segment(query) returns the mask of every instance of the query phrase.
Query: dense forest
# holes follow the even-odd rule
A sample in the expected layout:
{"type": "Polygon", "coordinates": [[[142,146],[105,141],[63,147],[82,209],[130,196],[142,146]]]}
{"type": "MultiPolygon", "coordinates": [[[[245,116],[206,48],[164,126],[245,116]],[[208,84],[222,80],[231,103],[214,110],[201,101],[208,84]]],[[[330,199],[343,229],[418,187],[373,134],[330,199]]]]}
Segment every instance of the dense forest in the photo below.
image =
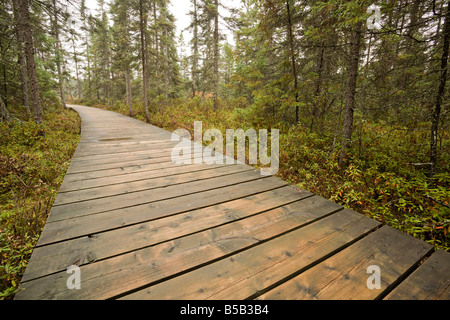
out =
{"type": "MultiPolygon", "coordinates": [[[[194,121],[203,121],[204,129],[249,128],[280,129],[280,169],[277,175],[298,187],[318,194],[434,244],[436,248],[449,249],[450,215],[450,170],[448,58],[450,43],[450,2],[442,0],[393,0],[387,1],[347,0],[242,0],[238,7],[221,0],[190,0],[190,26],[180,34],[168,0],[98,0],[96,13],[88,10],[85,0],[3,0],[0,13],[0,116],[2,217],[1,256],[17,266],[8,250],[26,233],[10,223],[12,213],[18,206],[16,198],[53,183],[49,179],[39,178],[39,183],[27,181],[37,178],[25,168],[30,162],[27,152],[11,147],[16,138],[29,147],[41,132],[49,132],[60,114],[75,121],[66,108],[68,103],[94,106],[119,112],[170,130],[181,128],[193,130],[194,121]],[[234,41],[229,44],[227,34],[233,34],[234,41]],[[184,35],[193,35],[187,41],[184,35]]],[[[1,278],[6,287],[17,281],[2,261],[1,278]]],[[[39,198],[26,210],[47,217],[39,198]]],[[[25,254],[18,252],[19,263],[25,254]]]]}

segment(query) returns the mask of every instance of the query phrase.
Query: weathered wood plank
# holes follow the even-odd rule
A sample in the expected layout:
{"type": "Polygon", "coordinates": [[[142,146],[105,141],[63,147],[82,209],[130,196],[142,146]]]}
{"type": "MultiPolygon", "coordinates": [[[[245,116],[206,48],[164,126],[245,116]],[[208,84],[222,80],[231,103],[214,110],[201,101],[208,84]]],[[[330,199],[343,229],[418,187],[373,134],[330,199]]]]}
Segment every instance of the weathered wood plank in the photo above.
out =
{"type": "Polygon", "coordinates": [[[440,250],[438,250],[429,258],[397,287],[384,298],[388,300],[450,300],[450,253],[440,250]]]}
{"type": "Polygon", "coordinates": [[[348,210],[344,210],[304,227],[291,232],[273,240],[191,272],[126,296],[126,299],[226,299],[246,299],[272,285],[320,260],[373,229],[379,224],[375,221],[348,210]],[[182,286],[183,290],[176,290],[182,286]]]}
{"type": "Polygon", "coordinates": [[[146,159],[142,159],[123,161],[118,162],[106,163],[95,164],[91,166],[81,166],[81,167],[74,165],[69,167],[67,174],[71,175],[72,174],[82,173],[86,173],[94,171],[105,170],[119,168],[124,168],[134,166],[141,166],[147,164],[158,163],[160,167],[164,165],[161,163],[172,162],[170,154],[166,156],[160,157],[153,157],[146,159]]]}
{"type": "MultiPolygon", "coordinates": [[[[80,164],[75,162],[71,164],[67,171],[66,175],[71,175],[79,173],[83,173],[95,171],[112,169],[122,167],[126,167],[154,163],[173,162],[171,154],[171,149],[166,149],[165,152],[159,153],[157,152],[152,154],[147,152],[147,155],[141,159],[140,157],[131,159],[122,158],[123,155],[128,153],[124,152],[123,154],[116,152],[108,155],[110,158],[116,160],[104,161],[94,161],[90,163],[88,162],[80,164]]],[[[185,162],[190,159],[192,163],[194,163],[193,159],[197,154],[203,151],[192,150],[192,154],[180,155],[178,160],[182,160],[185,162]]],[[[159,165],[163,167],[163,164],[159,165]]]]}
{"type": "Polygon", "coordinates": [[[37,245],[38,246],[46,245],[55,242],[71,239],[76,237],[87,236],[100,232],[152,220],[171,215],[221,203],[234,199],[286,186],[287,184],[278,179],[268,178],[264,178],[235,185],[227,186],[217,189],[181,196],[174,201],[174,199],[167,199],[109,211],[92,215],[82,216],[72,219],[68,219],[51,223],[47,223],[37,245]]]}
{"type": "Polygon", "coordinates": [[[29,263],[26,276],[22,281],[24,282],[42,276],[60,271],[77,262],[77,265],[84,265],[93,259],[98,260],[145,247],[204,230],[240,219],[303,199],[312,195],[306,192],[301,193],[287,186],[279,189],[272,190],[207,207],[190,211],[156,220],[96,234],[36,248],[33,253],[29,263]]]}
{"type": "Polygon", "coordinates": [[[260,296],[259,299],[354,299],[362,300],[367,299],[375,299],[381,295],[398,281],[428,253],[432,250],[432,246],[425,242],[407,235],[387,226],[385,226],[314,267],[260,296]],[[367,285],[368,278],[372,275],[367,273],[370,265],[378,266],[381,272],[380,289],[370,289],[367,285]]]}
{"type": "Polygon", "coordinates": [[[151,159],[161,157],[165,157],[170,156],[173,146],[168,147],[156,150],[152,150],[134,151],[130,152],[126,151],[118,153],[110,154],[106,154],[89,157],[85,157],[81,160],[80,158],[71,162],[73,166],[81,167],[85,166],[112,163],[127,161],[136,160],[140,160],[151,159]]]}
{"type": "MultiPolygon", "coordinates": [[[[110,155],[120,153],[124,154],[128,152],[147,151],[151,150],[157,147],[150,143],[139,143],[125,148],[119,145],[107,147],[86,148],[86,147],[80,149],[76,155],[80,157],[85,156],[110,155]]],[[[169,142],[165,145],[171,145],[175,146],[177,142],[169,142]]],[[[170,153],[170,151],[167,152],[170,153]]]]}
{"type": "MultiPolygon", "coordinates": [[[[160,159],[158,163],[153,160],[147,161],[143,161],[139,164],[129,165],[126,163],[121,163],[116,167],[109,169],[105,169],[94,171],[90,171],[75,173],[67,173],[64,179],[63,185],[75,181],[93,179],[121,175],[131,173],[135,173],[148,171],[161,170],[161,168],[167,169],[168,168],[181,167],[187,164],[177,164],[173,163],[171,157],[168,156],[160,159]]],[[[182,159],[188,160],[193,157],[183,157],[182,159]]]]}
{"type": "Polygon", "coordinates": [[[173,175],[150,179],[145,179],[134,181],[124,181],[120,183],[117,182],[109,185],[86,189],[87,190],[78,190],[69,192],[59,193],[53,205],[54,206],[58,206],[71,203],[78,203],[90,200],[115,196],[123,194],[128,194],[140,191],[169,187],[173,185],[182,184],[195,181],[205,180],[211,178],[223,176],[233,173],[250,170],[245,166],[231,166],[223,165],[219,166],[206,168],[202,171],[181,173],[177,175],[173,175]]]}
{"type": "Polygon", "coordinates": [[[165,188],[137,191],[105,198],[94,199],[80,202],[59,205],[52,208],[47,223],[110,211],[149,203],[163,199],[178,197],[182,195],[195,193],[203,191],[253,180],[262,179],[260,173],[248,167],[228,166],[226,175],[210,178],[206,180],[194,181],[186,183],[182,185],[169,186],[165,188]]]}
{"type": "Polygon", "coordinates": [[[40,299],[107,299],[166,278],[205,264],[238,251],[240,251],[298,228],[307,223],[324,217],[340,209],[337,205],[331,206],[329,201],[322,201],[323,206],[317,206],[320,197],[309,198],[275,209],[227,224],[153,246],[104,260],[81,266],[83,290],[68,290],[66,286],[67,273],[61,272],[24,283],[25,290],[20,297],[32,296],[40,299]]]}
{"type": "Polygon", "coordinates": [[[87,189],[129,182],[166,177],[181,174],[196,172],[223,166],[224,165],[212,165],[206,166],[203,164],[193,165],[178,165],[180,166],[162,168],[154,170],[135,172],[125,174],[102,177],[93,179],[75,180],[71,181],[62,185],[58,193],[62,193],[87,189]]]}
{"type": "MultiPolygon", "coordinates": [[[[86,150],[93,149],[95,150],[98,146],[99,147],[122,146],[126,150],[128,146],[143,144],[151,144],[152,146],[151,150],[157,151],[166,145],[173,145],[177,143],[170,139],[166,139],[158,140],[151,136],[144,137],[138,134],[126,135],[124,137],[110,138],[106,138],[87,141],[81,141],[78,145],[86,150]]],[[[89,154],[88,157],[96,157],[95,155],[89,154]]]]}

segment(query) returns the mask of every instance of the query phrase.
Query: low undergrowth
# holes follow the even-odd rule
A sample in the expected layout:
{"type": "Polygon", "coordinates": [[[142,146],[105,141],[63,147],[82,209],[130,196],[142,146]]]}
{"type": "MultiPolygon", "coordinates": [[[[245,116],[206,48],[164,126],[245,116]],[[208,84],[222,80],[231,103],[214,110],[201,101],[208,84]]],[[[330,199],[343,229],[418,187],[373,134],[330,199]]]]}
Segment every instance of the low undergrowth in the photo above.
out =
{"type": "Polygon", "coordinates": [[[80,122],[77,113],[71,110],[66,110],[47,108],[44,114],[46,119],[42,125],[35,124],[33,121],[17,120],[7,123],[0,123],[0,261],[0,299],[11,299],[17,291],[20,280],[52,206],[54,199],[63,179],[79,140],[80,122]]]}
{"type": "MultiPolygon", "coordinates": [[[[309,128],[300,125],[293,127],[280,122],[274,123],[272,117],[261,117],[260,113],[247,106],[239,99],[229,103],[222,102],[222,107],[215,112],[211,100],[199,98],[154,103],[150,105],[152,124],[171,131],[180,128],[188,129],[193,135],[194,121],[203,121],[203,130],[217,128],[224,134],[226,129],[249,128],[280,128],[280,167],[278,176],[294,185],[310,191],[430,243],[437,249],[450,250],[450,190],[450,149],[448,133],[444,132],[440,146],[439,172],[432,180],[427,177],[427,166],[420,163],[426,163],[429,158],[427,145],[428,123],[417,124],[414,128],[393,127],[385,123],[360,120],[356,114],[354,138],[347,165],[344,170],[338,167],[339,146],[334,123],[325,123],[319,134],[311,132],[309,128]]],[[[128,115],[129,111],[125,105],[120,103],[109,107],[98,105],[96,106],[128,115]]],[[[142,106],[136,105],[134,112],[134,118],[146,121],[142,106]]]]}

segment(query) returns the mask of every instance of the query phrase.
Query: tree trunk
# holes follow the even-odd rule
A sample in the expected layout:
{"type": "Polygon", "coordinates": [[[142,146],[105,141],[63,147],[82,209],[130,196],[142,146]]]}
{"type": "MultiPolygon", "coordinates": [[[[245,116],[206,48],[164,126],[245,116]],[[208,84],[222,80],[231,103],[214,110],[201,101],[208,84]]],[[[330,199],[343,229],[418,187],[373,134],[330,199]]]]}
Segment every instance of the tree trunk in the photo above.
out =
{"type": "Polygon", "coordinates": [[[159,83],[162,77],[161,76],[162,71],[159,69],[161,69],[160,56],[160,52],[162,52],[162,50],[160,50],[159,35],[157,23],[157,11],[156,2],[154,2],[153,5],[153,18],[155,26],[155,38],[154,36],[155,42],[155,64],[154,62],[155,67],[156,89],[157,94],[160,95],[161,93],[161,84],[159,83]]]}
{"type": "Polygon", "coordinates": [[[193,0],[194,12],[193,38],[192,40],[193,42],[193,50],[192,71],[192,91],[193,97],[195,97],[198,90],[198,27],[197,6],[197,1],[193,0]]]}
{"type": "Polygon", "coordinates": [[[96,93],[97,100],[100,101],[100,81],[99,77],[97,73],[97,70],[99,70],[98,62],[98,58],[97,51],[95,50],[93,50],[93,71],[92,73],[94,85],[96,93]]]}
{"type": "Polygon", "coordinates": [[[27,0],[17,0],[18,8],[18,27],[20,31],[24,35],[25,50],[25,54],[27,66],[27,71],[32,103],[34,118],[36,123],[43,123],[43,115],[41,103],[39,87],[38,82],[35,62],[34,57],[34,48],[32,34],[32,29],[30,24],[29,7],[27,0]]]}
{"type": "Polygon", "coordinates": [[[437,93],[435,107],[432,115],[431,136],[431,144],[430,161],[431,165],[429,174],[432,178],[436,172],[437,156],[437,146],[438,130],[440,118],[441,106],[445,91],[447,76],[447,68],[449,51],[450,39],[450,2],[447,2],[447,10],[444,24],[443,39],[443,49],[441,58],[441,62],[440,81],[439,88],[437,93]]]}
{"type": "Polygon", "coordinates": [[[89,41],[89,37],[90,29],[86,13],[86,9],[85,0],[81,0],[80,7],[80,12],[82,24],[83,25],[82,29],[84,29],[84,35],[85,45],[86,49],[85,54],[87,65],[87,70],[85,67],[85,77],[87,74],[87,91],[83,91],[83,98],[87,98],[87,99],[91,100],[91,85],[90,64],[89,41]],[[84,93],[86,93],[86,97],[85,95],[84,93]]]}
{"type": "Polygon", "coordinates": [[[358,21],[355,25],[352,35],[348,68],[348,77],[345,108],[341,151],[339,161],[339,166],[342,168],[345,162],[347,152],[351,139],[353,127],[353,118],[355,103],[355,98],[357,81],[359,62],[360,58],[361,36],[362,22],[358,21]]]}
{"type": "Polygon", "coordinates": [[[139,0],[139,4],[140,26],[141,49],[141,51],[143,83],[143,91],[144,109],[147,123],[150,123],[149,113],[148,106],[148,100],[147,91],[148,81],[147,77],[146,56],[145,36],[144,33],[146,24],[146,20],[143,5],[143,0],[139,0]]]}
{"type": "Polygon", "coordinates": [[[292,73],[294,80],[294,91],[296,106],[296,122],[294,123],[298,124],[299,120],[299,116],[298,95],[298,86],[297,71],[295,55],[294,39],[293,35],[292,24],[291,10],[289,0],[286,0],[286,4],[288,23],[288,39],[290,50],[290,55],[292,66],[292,73]]]}
{"type": "Polygon", "coordinates": [[[3,100],[0,95],[0,122],[5,122],[9,121],[10,117],[9,111],[7,110],[6,106],[3,101],[3,100]]]}
{"type": "MultiPolygon", "coordinates": [[[[24,40],[22,32],[17,24],[16,29],[16,33],[18,48],[18,56],[19,72],[20,84],[22,93],[23,105],[26,109],[27,115],[31,115],[29,100],[28,84],[27,73],[27,68],[24,47],[24,40]]],[[[16,21],[18,20],[18,4],[17,0],[13,0],[13,10],[16,21]]]]}
{"type": "Polygon", "coordinates": [[[125,71],[126,85],[126,97],[127,103],[129,107],[129,113],[130,117],[133,117],[132,98],[131,85],[131,80],[130,69],[128,66],[125,71]]]}
{"type": "Polygon", "coordinates": [[[27,71],[26,60],[23,51],[23,47],[19,48],[18,59],[19,69],[20,83],[23,99],[23,105],[28,115],[31,115],[30,104],[29,99],[28,86],[27,71]]]}
{"type": "MultiPolygon", "coordinates": [[[[2,67],[3,73],[2,71],[3,77],[3,81],[4,99],[5,99],[4,103],[7,107],[8,101],[8,82],[7,77],[8,79],[6,72],[7,74],[7,68],[5,64],[5,59],[2,59],[2,67]]],[[[4,51],[2,43],[0,43],[0,53],[3,57],[4,54],[7,49],[4,51]]]]}
{"type": "Polygon", "coordinates": [[[319,116],[319,103],[318,99],[320,95],[322,82],[322,78],[324,59],[324,43],[322,43],[320,48],[320,52],[319,57],[317,64],[317,71],[318,77],[314,94],[313,108],[312,113],[312,118],[310,127],[310,131],[313,132],[314,126],[316,122],[316,118],[320,117],[319,116]]]}
{"type": "Polygon", "coordinates": [[[217,110],[218,106],[218,96],[219,76],[219,10],[219,5],[218,0],[215,0],[214,26],[214,109],[217,110]]]}
{"type": "Polygon", "coordinates": [[[91,67],[90,50],[88,34],[87,30],[86,32],[85,40],[86,42],[86,55],[87,67],[88,85],[87,96],[90,101],[92,98],[92,88],[91,71],[91,67]]]}
{"type": "Polygon", "coordinates": [[[76,74],[77,88],[77,93],[78,99],[81,99],[81,85],[79,77],[78,57],[76,50],[75,40],[74,37],[75,37],[73,31],[72,33],[72,40],[73,50],[73,54],[75,65],[76,74]]]}
{"type": "Polygon", "coordinates": [[[55,42],[56,63],[58,75],[59,87],[60,95],[62,106],[66,109],[67,107],[65,103],[64,84],[63,79],[62,68],[61,64],[63,59],[62,54],[61,44],[60,42],[59,35],[58,14],[56,4],[56,0],[53,0],[54,20],[53,28],[54,28],[53,32],[55,37],[56,43],[55,42]]]}

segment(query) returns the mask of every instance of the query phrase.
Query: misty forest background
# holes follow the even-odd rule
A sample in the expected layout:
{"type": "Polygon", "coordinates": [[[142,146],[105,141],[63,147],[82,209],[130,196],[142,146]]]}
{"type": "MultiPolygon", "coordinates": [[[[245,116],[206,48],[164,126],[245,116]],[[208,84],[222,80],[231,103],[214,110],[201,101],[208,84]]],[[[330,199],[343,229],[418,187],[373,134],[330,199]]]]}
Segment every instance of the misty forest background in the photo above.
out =
{"type": "Polygon", "coordinates": [[[89,105],[122,113],[170,130],[185,128],[192,132],[194,121],[203,121],[203,129],[250,128],[280,129],[280,168],[278,176],[298,187],[308,190],[433,244],[437,248],[449,250],[450,212],[448,61],[450,37],[450,6],[447,0],[396,0],[375,2],[381,9],[380,28],[370,28],[367,22],[375,12],[367,10],[374,0],[242,0],[240,8],[230,7],[222,0],[190,0],[189,40],[179,33],[167,0],[98,1],[98,12],[90,12],[84,0],[1,0],[0,19],[0,259],[0,298],[10,298],[15,292],[32,249],[38,238],[79,138],[79,120],[76,113],[66,108],[66,103],[89,105]],[[228,43],[225,32],[234,36],[234,43],[228,43]]]}

